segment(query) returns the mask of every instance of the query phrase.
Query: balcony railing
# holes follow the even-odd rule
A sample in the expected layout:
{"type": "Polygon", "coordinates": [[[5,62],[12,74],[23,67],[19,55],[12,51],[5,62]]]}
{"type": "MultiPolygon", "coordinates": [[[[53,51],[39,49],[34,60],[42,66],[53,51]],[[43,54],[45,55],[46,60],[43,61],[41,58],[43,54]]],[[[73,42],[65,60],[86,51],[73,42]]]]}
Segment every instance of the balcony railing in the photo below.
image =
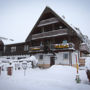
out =
{"type": "Polygon", "coordinates": [[[53,18],[46,19],[41,21],[40,22],[38,26],[38,27],[43,26],[50,24],[57,23],[58,22],[57,18],[53,17],[53,18]]]}
{"type": "MultiPolygon", "coordinates": [[[[65,44],[61,43],[63,44],[52,44],[47,46],[51,49],[50,50],[54,51],[59,50],[74,50],[74,44],[73,43],[69,43],[65,44]]],[[[30,47],[30,52],[41,52],[45,50],[43,50],[44,46],[43,44],[42,46],[38,46],[30,47]]]]}
{"type": "Polygon", "coordinates": [[[74,50],[74,45],[75,44],[71,43],[62,44],[64,43],[60,44],[52,44],[50,48],[53,50],[68,50],[66,49],[70,50],[74,50]]]}
{"type": "Polygon", "coordinates": [[[34,47],[30,47],[30,52],[40,52],[41,51],[42,53],[43,49],[44,46],[32,46],[34,47]]]}
{"type": "Polygon", "coordinates": [[[32,40],[43,38],[49,37],[60,36],[68,34],[68,29],[64,28],[66,29],[61,29],[50,31],[37,34],[33,34],[32,36],[32,40]]]}
{"type": "Polygon", "coordinates": [[[87,44],[84,43],[80,45],[80,51],[86,52],[89,53],[89,49],[87,45],[87,44]]]}

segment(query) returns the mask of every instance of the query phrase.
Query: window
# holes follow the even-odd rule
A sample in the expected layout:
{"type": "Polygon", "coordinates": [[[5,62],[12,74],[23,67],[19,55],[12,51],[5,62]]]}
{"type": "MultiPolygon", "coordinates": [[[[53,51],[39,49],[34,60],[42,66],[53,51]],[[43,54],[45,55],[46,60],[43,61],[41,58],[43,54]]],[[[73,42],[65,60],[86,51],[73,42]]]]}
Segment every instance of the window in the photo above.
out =
{"type": "Polygon", "coordinates": [[[24,51],[28,51],[29,47],[30,46],[26,45],[24,47],[24,51]]]}
{"type": "Polygon", "coordinates": [[[40,54],[39,59],[43,59],[43,55],[41,55],[40,54]]]}
{"type": "Polygon", "coordinates": [[[4,53],[6,50],[6,46],[4,46],[4,53]]]}
{"type": "Polygon", "coordinates": [[[68,53],[64,53],[63,55],[63,59],[68,59],[68,53]]]}
{"type": "Polygon", "coordinates": [[[14,47],[11,47],[11,52],[15,52],[16,50],[16,46],[12,46],[14,47]]]}

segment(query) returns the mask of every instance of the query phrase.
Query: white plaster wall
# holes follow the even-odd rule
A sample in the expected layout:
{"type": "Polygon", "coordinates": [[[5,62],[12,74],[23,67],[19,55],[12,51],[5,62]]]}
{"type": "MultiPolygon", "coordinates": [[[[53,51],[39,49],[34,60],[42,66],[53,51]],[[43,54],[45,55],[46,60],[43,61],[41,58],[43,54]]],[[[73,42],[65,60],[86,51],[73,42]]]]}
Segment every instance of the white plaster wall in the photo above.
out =
{"type": "Polygon", "coordinates": [[[57,59],[55,60],[55,64],[69,64],[69,52],[58,52],[60,53],[56,53],[57,59]],[[63,56],[64,53],[68,53],[68,59],[64,59],[63,56]]]}
{"type": "Polygon", "coordinates": [[[46,55],[44,55],[44,64],[50,64],[50,56],[46,55]]]}
{"type": "MultiPolygon", "coordinates": [[[[57,60],[56,58],[55,63],[56,64],[69,64],[69,52],[58,52],[60,53],[56,53],[57,60]],[[68,53],[68,59],[64,59],[63,56],[64,53],[68,53]]],[[[38,54],[34,54],[34,55],[38,60],[38,64],[50,64],[50,55],[48,54],[36,53],[38,54]],[[41,59],[39,58],[41,54],[42,56],[43,54],[43,59],[41,59]]],[[[79,64],[78,55],[78,51],[74,51],[73,53],[72,51],[72,64],[76,64],[76,56],[74,55],[77,55],[77,60],[79,64]]],[[[15,55],[17,56],[13,55],[15,56],[2,56],[5,58],[10,57],[11,58],[15,57],[16,60],[18,57],[25,57],[23,56],[29,57],[29,55],[15,55]]]]}
{"type": "Polygon", "coordinates": [[[77,56],[77,61],[79,64],[79,58],[78,60],[79,55],[78,57],[78,51],[74,51],[72,54],[72,64],[76,64],[76,54],[77,56]]]}
{"type": "Polygon", "coordinates": [[[50,64],[50,56],[46,55],[48,54],[43,54],[43,58],[44,59],[40,59],[39,56],[42,55],[41,53],[38,53],[34,55],[38,60],[38,64],[50,64]]]}
{"type": "MultiPolygon", "coordinates": [[[[61,52],[57,53],[56,54],[57,59],[55,60],[55,64],[69,64],[69,51],[65,52],[61,52]],[[64,59],[63,56],[64,53],[68,53],[68,59],[64,59]]],[[[34,55],[38,60],[38,64],[50,64],[50,56],[48,54],[44,54],[38,53],[34,55]],[[43,59],[38,58],[40,57],[38,56],[43,55],[43,59]]],[[[78,51],[74,51],[73,53],[72,51],[72,64],[76,64],[76,56],[74,55],[77,55],[77,62],[78,60],[78,51]]]]}

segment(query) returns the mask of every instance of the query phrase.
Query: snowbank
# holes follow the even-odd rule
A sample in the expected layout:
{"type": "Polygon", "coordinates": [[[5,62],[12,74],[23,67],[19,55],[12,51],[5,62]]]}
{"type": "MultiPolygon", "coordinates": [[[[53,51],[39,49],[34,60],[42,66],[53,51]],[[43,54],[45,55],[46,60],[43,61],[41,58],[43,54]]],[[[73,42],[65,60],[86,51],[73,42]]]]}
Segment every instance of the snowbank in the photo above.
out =
{"type": "MultiPolygon", "coordinates": [[[[7,76],[4,70],[4,73],[3,71],[0,77],[0,90],[90,90],[90,85],[84,83],[78,84],[77,84],[75,80],[76,76],[76,68],[74,68],[70,66],[63,66],[59,65],[55,65],[53,66],[52,67],[48,69],[44,69],[44,70],[38,68],[34,69],[31,68],[26,70],[26,74],[24,77],[24,72],[23,70],[19,70],[13,71],[13,75],[11,76],[7,76]]],[[[79,71],[80,73],[80,77],[83,83],[84,80],[86,83],[87,78],[84,70],[79,71]]]]}
{"type": "Polygon", "coordinates": [[[27,58],[21,59],[19,60],[24,61],[29,61],[33,62],[34,66],[36,66],[38,62],[38,61],[35,56],[32,56],[27,58]]]}
{"type": "Polygon", "coordinates": [[[28,68],[36,67],[38,62],[38,60],[34,57],[36,56],[33,56],[29,57],[21,59],[14,59],[14,60],[10,58],[11,59],[4,58],[6,57],[1,57],[0,60],[0,66],[3,70],[7,70],[7,67],[13,67],[13,69],[18,70],[19,69],[23,69],[24,65],[25,66],[28,68]]]}
{"type": "Polygon", "coordinates": [[[36,65],[37,65],[38,61],[35,56],[31,56],[30,59],[32,62],[33,60],[33,64],[36,65]]]}
{"type": "Polygon", "coordinates": [[[9,59],[2,57],[4,58],[0,58],[0,62],[11,63],[19,61],[34,61],[32,62],[36,65],[38,62],[38,61],[35,56],[30,56],[32,57],[28,57],[21,59],[17,60],[19,59],[13,59],[15,60],[11,59],[9,59]]]}
{"type": "Polygon", "coordinates": [[[86,69],[90,70],[90,57],[87,57],[85,61],[85,65],[86,69]]]}

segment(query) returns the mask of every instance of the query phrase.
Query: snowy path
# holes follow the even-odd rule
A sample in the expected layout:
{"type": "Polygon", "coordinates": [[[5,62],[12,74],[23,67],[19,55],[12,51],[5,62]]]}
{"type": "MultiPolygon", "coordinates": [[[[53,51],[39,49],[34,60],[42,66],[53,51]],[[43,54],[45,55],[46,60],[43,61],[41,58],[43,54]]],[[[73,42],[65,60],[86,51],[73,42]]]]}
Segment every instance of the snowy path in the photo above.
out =
{"type": "Polygon", "coordinates": [[[41,69],[37,68],[38,69],[30,69],[26,71],[26,75],[24,77],[24,71],[22,70],[20,71],[16,70],[18,71],[13,71],[13,75],[11,76],[7,76],[5,70],[0,77],[0,90],[90,90],[90,85],[88,85],[88,81],[84,70],[80,70],[80,77],[82,81],[80,84],[76,84],[75,80],[76,70],[76,69],[69,66],[64,66],[56,65],[58,66],[54,66],[48,69],[43,69],[45,70],[41,69]]]}

